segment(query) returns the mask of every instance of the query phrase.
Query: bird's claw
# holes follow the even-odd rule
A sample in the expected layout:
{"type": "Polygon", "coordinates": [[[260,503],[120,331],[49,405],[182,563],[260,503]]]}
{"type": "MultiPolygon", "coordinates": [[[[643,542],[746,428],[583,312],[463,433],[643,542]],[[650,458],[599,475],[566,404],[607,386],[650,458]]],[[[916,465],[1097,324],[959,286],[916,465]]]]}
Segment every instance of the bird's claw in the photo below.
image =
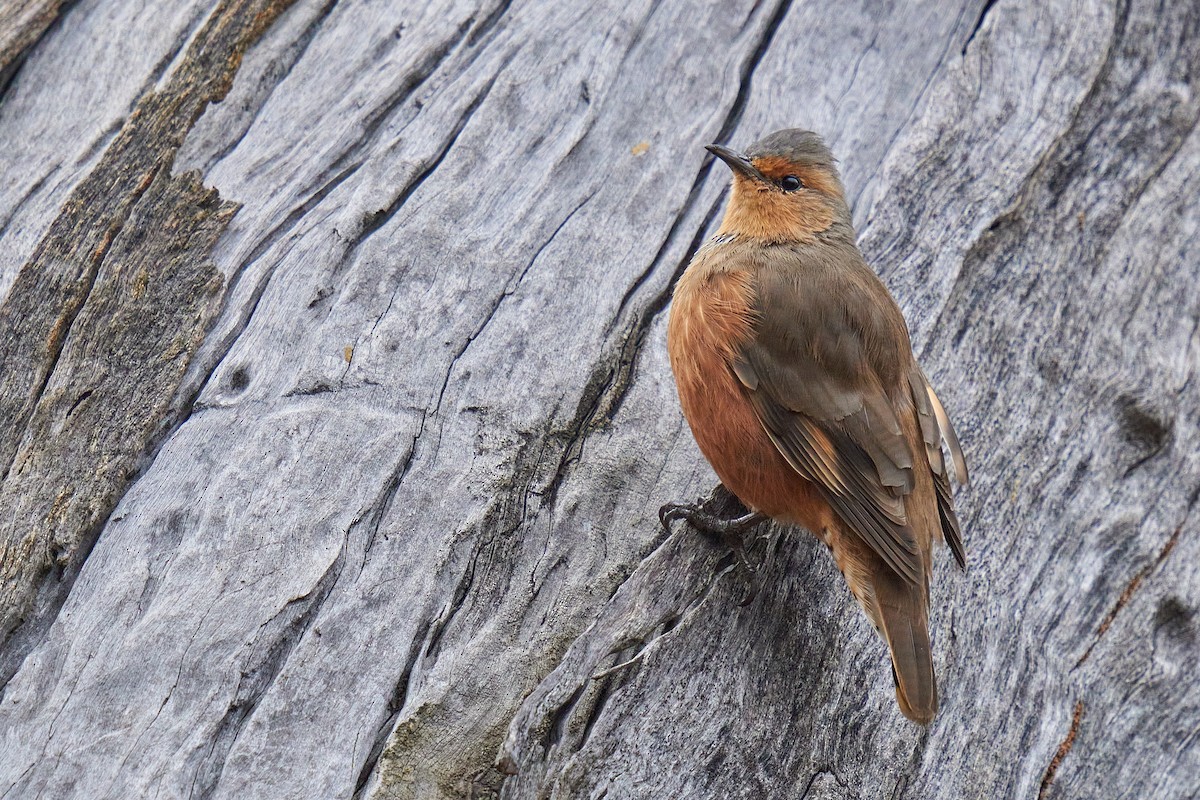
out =
{"type": "Polygon", "coordinates": [[[667,503],[660,507],[659,512],[659,517],[660,523],[664,529],[670,531],[670,524],[678,519],[683,519],[687,518],[687,512],[692,511],[702,511],[703,507],[703,498],[699,498],[694,504],[678,503],[667,503]]]}
{"type": "Polygon", "coordinates": [[[732,551],[736,559],[737,571],[746,575],[748,588],[739,605],[744,607],[754,600],[760,588],[761,576],[758,568],[748,557],[744,534],[768,519],[764,514],[749,511],[730,493],[719,485],[708,500],[702,498],[693,503],[669,503],[662,506],[659,511],[660,524],[669,532],[671,523],[677,520],[684,520],[700,532],[717,538],[732,551]],[[730,512],[737,516],[727,516],[730,512]]]}
{"type": "Polygon", "coordinates": [[[659,515],[661,524],[669,530],[671,522],[682,518],[699,531],[727,538],[731,535],[739,534],[766,520],[766,516],[757,512],[752,512],[733,518],[720,517],[710,512],[703,504],[699,502],[695,504],[669,503],[660,508],[659,515]]]}

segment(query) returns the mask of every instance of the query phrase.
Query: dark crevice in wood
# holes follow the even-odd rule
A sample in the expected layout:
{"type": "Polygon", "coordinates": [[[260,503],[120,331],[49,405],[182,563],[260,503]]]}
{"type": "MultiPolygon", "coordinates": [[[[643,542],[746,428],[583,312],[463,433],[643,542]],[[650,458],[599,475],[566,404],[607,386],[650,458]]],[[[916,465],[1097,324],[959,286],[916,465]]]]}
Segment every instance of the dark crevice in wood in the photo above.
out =
{"type": "Polygon", "coordinates": [[[724,122],[717,135],[715,143],[726,144],[738,127],[750,101],[754,75],[771,45],[777,33],[793,4],[793,0],[783,0],[777,3],[759,36],[758,42],[746,60],[742,63],[738,90],[733,104],[724,122]]]}
{"type": "MultiPolygon", "coordinates": [[[[358,159],[339,171],[314,191],[302,202],[291,210],[282,221],[271,229],[255,246],[234,272],[235,276],[243,274],[248,266],[256,261],[272,248],[278,241],[288,234],[318,205],[344,182],[355,174],[362,166],[364,162],[358,159]]],[[[255,294],[255,305],[261,296],[261,291],[255,294]]]]}
{"type": "Polygon", "coordinates": [[[1037,796],[1038,800],[1044,800],[1052,784],[1058,769],[1072,748],[1078,733],[1084,710],[1084,705],[1082,701],[1077,701],[1074,707],[1071,725],[1066,735],[1057,749],[1042,778],[1037,796]]]}
{"type": "MultiPolygon", "coordinates": [[[[373,733],[371,747],[358,774],[353,795],[356,799],[361,796],[377,766],[407,701],[409,686],[418,663],[435,656],[441,639],[454,617],[465,605],[475,578],[477,560],[482,550],[490,544],[490,540],[477,545],[473,551],[467,568],[460,577],[450,603],[436,619],[423,621],[410,646],[409,655],[389,697],[386,716],[373,733]]],[[[370,511],[359,518],[371,530],[364,543],[362,564],[378,536],[382,519],[393,501],[403,480],[410,470],[417,451],[417,443],[424,431],[430,413],[423,413],[420,425],[407,455],[371,506],[370,511]]]]}
{"type": "MultiPolygon", "coordinates": [[[[365,530],[357,560],[360,573],[378,536],[381,523],[416,458],[417,443],[423,433],[428,415],[423,411],[418,427],[405,456],[393,471],[370,504],[351,523],[338,558],[330,587],[340,578],[346,559],[342,558],[357,530],[365,530]]],[[[435,622],[427,619],[419,627],[411,643],[408,658],[389,695],[384,718],[373,733],[372,742],[356,780],[353,796],[359,797],[375,768],[407,699],[408,688],[417,663],[428,652],[435,622]]],[[[321,599],[322,604],[331,592],[326,592],[321,599]]]]}
{"type": "Polygon", "coordinates": [[[215,795],[229,754],[261,700],[280,675],[298,644],[308,633],[342,572],[346,559],[346,543],[306,596],[292,599],[273,617],[260,627],[261,636],[252,646],[255,651],[265,646],[262,656],[249,665],[243,666],[233,698],[217,723],[208,743],[205,754],[196,768],[193,783],[196,798],[207,800],[215,795]]]}
{"type": "MultiPolygon", "coordinates": [[[[870,41],[863,47],[855,61],[849,77],[835,107],[840,107],[852,90],[857,80],[863,62],[868,54],[876,50],[880,30],[876,29],[870,41]]],[[[851,211],[853,211],[858,199],[857,193],[850,202],[851,211]]],[[[863,187],[859,187],[858,192],[861,193],[863,187]]]]}
{"type": "MultiPolygon", "coordinates": [[[[436,659],[441,640],[460,611],[466,606],[476,579],[479,557],[499,541],[509,539],[524,523],[527,514],[524,502],[516,509],[501,499],[499,506],[494,506],[479,524],[480,530],[490,530],[492,535],[473,544],[467,567],[460,576],[450,601],[437,618],[423,623],[413,642],[413,649],[389,701],[387,718],[376,729],[371,750],[358,775],[354,797],[361,797],[381,759],[407,701],[408,689],[417,665],[429,659],[436,659]]],[[[389,487],[384,498],[373,503],[371,542],[375,538],[384,509],[389,505],[401,481],[397,480],[389,487]]],[[[515,474],[529,473],[530,477],[537,464],[526,464],[527,459],[518,457],[515,474]]],[[[416,439],[399,477],[406,473],[416,450],[416,439]]],[[[423,417],[421,429],[425,429],[423,417]]],[[[428,414],[436,414],[436,409],[428,414]]]]}
{"type": "Polygon", "coordinates": [[[422,410],[417,429],[409,445],[408,451],[386,482],[377,498],[372,504],[366,517],[368,526],[370,532],[364,543],[362,559],[359,567],[360,571],[375,543],[384,517],[391,506],[404,480],[408,475],[416,458],[418,445],[424,433],[429,414],[422,410]]]}
{"type": "Polygon", "coordinates": [[[641,15],[638,25],[634,28],[632,36],[623,49],[627,55],[639,46],[642,41],[647,28],[661,4],[661,0],[650,0],[649,5],[644,14],[641,15]]]}
{"type": "MultiPolygon", "coordinates": [[[[683,204],[677,212],[665,238],[647,267],[626,290],[613,317],[613,325],[622,317],[629,303],[651,276],[655,274],[677,237],[685,219],[698,201],[700,194],[715,161],[715,157],[707,160],[698,173],[683,204]]],[[[703,239],[704,235],[721,205],[719,200],[709,210],[688,247],[684,258],[677,264],[668,286],[653,297],[648,307],[657,307],[647,317],[644,312],[639,317],[646,320],[646,326],[668,303],[675,284],[703,239]]]]}
{"type": "Polygon", "coordinates": [[[466,41],[467,48],[475,48],[482,42],[486,44],[485,39],[490,40],[497,29],[500,22],[511,7],[512,0],[501,0],[482,20],[469,31],[466,41]]]}
{"type": "Polygon", "coordinates": [[[582,750],[587,745],[595,726],[599,719],[613,692],[618,680],[611,677],[605,677],[598,680],[599,686],[588,708],[588,713],[584,721],[581,736],[575,748],[577,752],[582,750]]]}
{"type": "MultiPolygon", "coordinates": [[[[105,150],[113,141],[125,126],[128,116],[123,116],[114,120],[109,126],[99,133],[76,160],[76,164],[81,164],[90,160],[105,150]]],[[[45,179],[41,179],[29,194],[39,188],[45,179]]],[[[51,175],[60,168],[56,166],[51,175]]]]}
{"type": "Polygon", "coordinates": [[[80,394],[67,411],[66,416],[68,418],[73,415],[82,403],[92,396],[93,392],[92,390],[86,390],[80,394]]]}
{"type": "Polygon", "coordinates": [[[987,16],[995,4],[996,0],[986,0],[982,7],[973,27],[963,45],[961,51],[961,55],[965,57],[968,49],[970,45],[983,25],[987,16]]]}
{"type": "MultiPolygon", "coordinates": [[[[860,183],[851,199],[851,211],[856,210],[862,193],[879,175],[890,154],[897,143],[905,133],[911,130],[911,124],[925,109],[924,98],[937,77],[944,75],[943,69],[949,55],[954,47],[954,41],[948,40],[940,53],[937,61],[927,73],[903,122],[894,128],[886,146],[882,150],[870,175],[860,183]]],[[[907,245],[911,240],[913,232],[906,228],[901,230],[899,237],[889,245],[889,249],[907,245]]],[[[960,27],[962,18],[966,11],[965,2],[959,8],[954,28],[956,32],[960,27]]]]}
{"type": "Polygon", "coordinates": [[[0,7],[0,104],[4,98],[29,54],[38,43],[57,29],[66,13],[77,4],[77,0],[11,0],[0,7]],[[41,13],[23,27],[17,27],[12,17],[19,14],[24,5],[40,4],[42,8],[41,13]]]}
{"type": "Polygon", "coordinates": [[[589,672],[565,703],[549,713],[549,725],[547,745],[560,743],[565,736],[567,721],[590,686],[598,687],[589,702],[580,737],[571,748],[576,752],[583,750],[614,691],[629,679],[629,669],[642,663],[645,656],[654,648],[670,637],[687,617],[709,599],[721,578],[736,566],[736,558],[731,552],[715,563],[704,582],[682,608],[665,608],[657,619],[641,627],[641,633],[621,638],[609,648],[607,655],[612,657],[612,664],[602,669],[589,672]]]}
{"type": "Polygon", "coordinates": [[[475,113],[487,98],[498,77],[492,76],[482,89],[462,113],[437,153],[416,172],[386,208],[380,209],[364,218],[361,228],[341,262],[344,265],[352,262],[358,249],[372,236],[388,223],[425,181],[440,166],[475,113]]]}
{"type": "MultiPolygon", "coordinates": [[[[332,169],[338,169],[346,160],[359,160],[372,149],[383,128],[394,112],[410,99],[416,96],[418,92],[439,70],[465,40],[471,29],[472,21],[470,17],[458,26],[453,36],[428,52],[399,85],[395,91],[379,102],[378,106],[365,116],[361,124],[362,132],[358,137],[334,163],[332,169]]],[[[490,80],[494,82],[499,69],[490,80]]],[[[491,88],[490,82],[486,90],[491,88]]]]}
{"type": "Polygon", "coordinates": [[[143,97],[153,92],[171,67],[179,58],[181,53],[194,42],[196,36],[212,19],[211,14],[204,5],[197,5],[186,25],[176,36],[168,49],[148,71],[148,76],[134,96],[128,108],[130,116],[136,111],[143,97]]]}
{"type": "Polygon", "coordinates": [[[859,797],[856,793],[851,792],[849,784],[843,779],[838,774],[831,764],[819,768],[813,772],[800,795],[798,800],[806,800],[809,796],[819,779],[824,776],[831,778],[845,794],[846,797],[859,797]]]}
{"type": "Polygon", "coordinates": [[[357,776],[352,797],[356,800],[361,798],[375,770],[398,720],[399,716],[406,704],[409,687],[414,669],[425,651],[425,644],[431,623],[427,620],[417,631],[412,641],[406,662],[399,676],[394,684],[385,709],[386,716],[377,728],[370,747],[357,776]]]}
{"type": "Polygon", "coordinates": [[[1082,485],[1091,468],[1092,460],[1092,455],[1088,454],[1077,462],[1072,470],[1066,486],[1063,492],[1063,496],[1067,498],[1074,497],[1082,485]]]}
{"type": "Polygon", "coordinates": [[[1187,142],[1195,132],[1200,123],[1200,113],[1192,115],[1185,126],[1177,128],[1172,142],[1162,151],[1162,155],[1155,166],[1139,184],[1135,190],[1129,193],[1125,202],[1121,209],[1122,217],[1126,210],[1137,204],[1146,193],[1173,164],[1187,142]]]}
{"type": "MultiPolygon", "coordinates": [[[[1105,44],[1104,57],[1088,90],[1057,137],[1046,146],[1044,155],[1023,179],[1013,202],[970,247],[940,310],[934,330],[948,330],[946,319],[957,319],[951,341],[957,350],[976,318],[976,307],[986,296],[986,292],[971,291],[967,279],[979,272],[982,264],[1018,250],[1039,221],[1026,213],[1036,208],[1040,217],[1060,212],[1067,198],[1077,198],[1079,182],[1096,182],[1097,167],[1089,166],[1096,152],[1120,152],[1122,141],[1141,141],[1139,148],[1126,145],[1131,155],[1148,152],[1146,139],[1137,140],[1128,129],[1130,119],[1138,121],[1139,127],[1157,130],[1163,127],[1148,114],[1130,116],[1119,112],[1120,105],[1127,101],[1146,69],[1141,53],[1126,50],[1132,2],[1124,0],[1116,5],[1112,34],[1105,44]]],[[[1159,156],[1141,176],[1137,171],[1142,162],[1138,158],[1115,159],[1103,178],[1114,181],[1125,176],[1137,178],[1137,189],[1117,194],[1118,202],[1104,209],[1104,216],[1070,214],[1070,220],[1090,235],[1079,237],[1088,247],[1081,259],[1101,261],[1127,212],[1170,165],[1200,121],[1200,105],[1195,106],[1182,126],[1173,126],[1170,140],[1154,152],[1159,156]]],[[[1158,53],[1159,58],[1189,59],[1188,52],[1158,53]]],[[[1154,41],[1148,36],[1142,46],[1151,47],[1154,41]]],[[[933,337],[926,342],[925,352],[933,345],[933,337]]],[[[1064,381],[1070,378],[1069,370],[1059,378],[1064,381]]],[[[1107,162],[1095,159],[1102,166],[1107,162]]]]}
{"type": "Polygon", "coordinates": [[[559,705],[550,713],[546,733],[546,738],[543,742],[543,747],[547,750],[559,744],[565,737],[570,716],[582,697],[586,688],[586,684],[581,684],[563,703],[559,705]]]}
{"type": "Polygon", "coordinates": [[[246,134],[258,119],[261,113],[279,86],[301,60],[339,0],[327,0],[286,52],[286,60],[279,63],[282,68],[267,90],[255,98],[254,106],[245,121],[239,134],[228,142],[208,158],[200,169],[206,175],[238,146],[246,134]]]}
{"type": "Polygon", "coordinates": [[[437,659],[442,636],[463,606],[474,583],[476,575],[476,569],[483,545],[479,544],[474,550],[467,566],[456,585],[448,606],[431,627],[424,658],[431,659],[437,659]]]}
{"type": "MultiPolygon", "coordinates": [[[[752,53],[742,64],[737,93],[715,138],[715,143],[725,143],[737,128],[750,98],[754,72],[765,54],[791,6],[791,0],[786,0],[777,4],[766,24],[752,53]]],[[[649,264],[625,292],[613,320],[620,319],[629,303],[639,290],[656,271],[674,242],[685,219],[694,207],[713,167],[719,161],[714,157],[708,157],[698,172],[661,245],[649,264]]],[[[720,204],[710,209],[696,234],[683,260],[678,264],[666,289],[655,296],[651,305],[652,313],[643,316],[646,326],[666,305],[675,284],[701,240],[720,204]]]]}
{"type": "MultiPolygon", "coordinates": [[[[279,224],[270,229],[233,271],[225,298],[229,297],[250,265],[267,253],[277,242],[287,235],[318,205],[331,193],[361,167],[363,162],[359,161],[349,165],[336,174],[291,211],[279,224]]],[[[231,330],[223,336],[207,371],[184,404],[184,413],[171,433],[194,415],[206,409],[198,400],[210,382],[218,366],[224,361],[248,326],[274,275],[274,264],[271,269],[266,271],[254,287],[244,312],[239,315],[231,330]]]]}
{"type": "MultiPolygon", "coordinates": [[[[591,431],[608,423],[618,411],[630,386],[638,357],[653,321],[668,304],[675,285],[703,238],[720,207],[720,199],[708,210],[666,285],[639,310],[620,338],[619,346],[593,369],[572,421],[567,427],[567,446],[558,466],[545,491],[546,503],[552,506],[559,487],[582,451],[583,441],[591,431]]],[[[725,141],[737,127],[749,100],[754,72],[791,7],[791,0],[786,0],[775,6],[750,56],[743,62],[737,94],[716,138],[719,143],[725,141]]],[[[662,244],[648,266],[625,292],[613,318],[619,320],[638,291],[659,268],[681,232],[683,224],[697,203],[703,186],[716,159],[708,159],[699,171],[662,244]]]]}
{"type": "MultiPolygon", "coordinates": [[[[55,165],[33,183],[17,202],[13,206],[11,212],[0,221],[0,238],[6,233],[11,222],[18,212],[29,200],[33,196],[43,188],[48,180],[54,176],[61,169],[61,165],[55,165]]],[[[2,303],[3,298],[0,298],[0,303],[2,303]]]]}
{"type": "Polygon", "coordinates": [[[584,198],[571,210],[551,233],[545,242],[537,249],[521,271],[509,281],[504,290],[498,294],[482,320],[463,342],[450,361],[436,399],[432,413],[436,414],[440,410],[443,399],[456,366],[471,345],[482,333],[498,312],[505,299],[514,294],[538,259],[575,215],[594,196],[590,194],[584,198]]]}
{"type": "MultiPolygon", "coordinates": [[[[571,466],[580,457],[584,441],[591,431],[603,427],[615,416],[630,385],[637,360],[653,321],[669,303],[673,287],[702,241],[705,233],[720,207],[719,199],[709,210],[698,228],[667,286],[638,311],[633,321],[622,336],[615,353],[597,364],[586,383],[573,419],[566,429],[566,446],[557,468],[544,490],[545,505],[553,506],[558,490],[568,474],[571,466]]],[[[710,162],[701,172],[694,183],[687,202],[680,210],[664,242],[649,267],[637,283],[643,282],[663,259],[681,225],[687,210],[695,202],[710,162]]],[[[620,318],[620,311],[613,318],[620,318]]],[[[625,297],[632,296],[632,290],[625,297]]]]}
{"type": "MultiPolygon", "coordinates": [[[[720,199],[709,210],[664,289],[637,312],[631,324],[627,327],[614,354],[598,364],[593,370],[576,407],[575,416],[566,430],[566,446],[557,468],[545,490],[546,505],[553,505],[559,488],[582,452],[584,440],[595,430],[608,425],[617,414],[631,384],[638,358],[654,320],[670,302],[674,286],[703,240],[704,235],[720,208],[720,199]]],[[[665,255],[684,216],[685,205],[647,272],[652,272],[665,255]]]]}
{"type": "Polygon", "coordinates": [[[1119,60],[1119,51],[1124,40],[1132,0],[1123,0],[1117,3],[1112,34],[1105,44],[1105,56],[1086,95],[1076,108],[1069,123],[1046,150],[1045,154],[1025,183],[1023,189],[1040,189],[1040,183],[1044,182],[1047,192],[1059,198],[1066,192],[1071,178],[1080,175],[1079,166],[1085,155],[1086,147],[1103,124],[1103,116],[1095,113],[1104,103],[1108,83],[1119,60]]]}

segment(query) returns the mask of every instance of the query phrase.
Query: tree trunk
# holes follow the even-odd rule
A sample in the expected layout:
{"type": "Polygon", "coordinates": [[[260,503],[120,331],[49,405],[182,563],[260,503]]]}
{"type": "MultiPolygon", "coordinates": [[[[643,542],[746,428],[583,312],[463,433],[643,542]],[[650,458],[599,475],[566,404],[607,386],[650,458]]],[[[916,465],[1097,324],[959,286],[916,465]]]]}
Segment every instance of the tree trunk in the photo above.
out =
{"type": "Polygon", "coordinates": [[[1200,132],[1200,7],[1194,2],[683,2],[196,0],[172,2],[0,0],[0,798],[410,798],[1200,798],[1200,426],[1200,132]],[[899,715],[884,646],[857,608],[824,548],[805,531],[772,527],[752,550],[753,577],[722,547],[681,524],[668,534],[656,519],[661,503],[704,495],[716,481],[683,423],[665,355],[664,326],[672,285],[719,215],[729,174],[701,148],[799,125],[821,132],[839,157],[863,250],[904,308],[918,356],[958,425],[974,479],[956,494],[970,562],[966,574],[937,552],[930,614],[942,710],[926,730],[899,715]]]}

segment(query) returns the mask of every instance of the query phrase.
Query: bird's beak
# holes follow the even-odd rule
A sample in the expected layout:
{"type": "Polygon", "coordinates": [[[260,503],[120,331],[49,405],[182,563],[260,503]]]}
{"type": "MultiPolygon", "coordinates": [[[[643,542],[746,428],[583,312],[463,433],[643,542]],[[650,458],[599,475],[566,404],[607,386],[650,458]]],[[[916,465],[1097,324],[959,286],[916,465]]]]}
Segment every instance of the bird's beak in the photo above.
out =
{"type": "Polygon", "coordinates": [[[736,173],[756,181],[767,182],[765,176],[753,165],[748,157],[729,148],[721,145],[712,144],[705,146],[707,150],[723,161],[736,173]]]}

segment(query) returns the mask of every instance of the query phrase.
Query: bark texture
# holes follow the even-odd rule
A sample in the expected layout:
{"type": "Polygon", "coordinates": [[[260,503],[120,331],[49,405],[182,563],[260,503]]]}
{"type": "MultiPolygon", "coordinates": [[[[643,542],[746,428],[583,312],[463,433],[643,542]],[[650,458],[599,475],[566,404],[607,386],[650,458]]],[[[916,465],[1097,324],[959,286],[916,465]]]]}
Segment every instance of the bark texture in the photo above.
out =
{"type": "Polygon", "coordinates": [[[1193,2],[905,2],[655,2],[236,0],[0,2],[0,798],[962,798],[1200,798],[1200,291],[1200,7],[1193,2]],[[852,601],[824,548],[804,531],[770,528],[754,548],[760,591],[743,607],[748,579],[727,550],[681,525],[668,535],[656,522],[659,504],[704,495],[714,482],[679,413],[662,340],[671,287],[719,213],[728,176],[701,148],[796,125],[822,132],[840,159],[863,249],[905,309],[919,357],[958,425],[974,478],[957,496],[971,566],[964,575],[938,553],[930,615],[943,707],[928,730],[909,724],[895,708],[885,649],[852,601]]]}

